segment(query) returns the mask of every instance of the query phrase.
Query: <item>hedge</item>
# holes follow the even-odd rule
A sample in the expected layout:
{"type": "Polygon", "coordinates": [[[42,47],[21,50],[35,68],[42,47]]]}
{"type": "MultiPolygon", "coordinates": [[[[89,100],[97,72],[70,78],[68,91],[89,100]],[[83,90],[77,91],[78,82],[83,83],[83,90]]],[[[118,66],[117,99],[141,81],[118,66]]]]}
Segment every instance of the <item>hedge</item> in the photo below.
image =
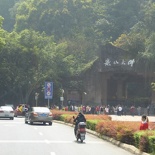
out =
{"type": "MultiPolygon", "coordinates": [[[[101,135],[102,136],[104,135],[110,137],[123,143],[133,145],[138,148],[143,152],[151,153],[154,155],[155,155],[155,127],[154,123],[150,123],[150,126],[152,130],[140,131],[139,128],[140,122],[134,122],[116,121],[112,121],[110,116],[106,115],[85,115],[87,121],[86,124],[87,124],[86,127],[91,130],[95,131],[101,135]]],[[[58,120],[63,121],[67,123],[73,123],[73,116],[75,116],[79,113],[75,112],[68,112],[62,111],[52,110],[54,120],[58,120]]]]}

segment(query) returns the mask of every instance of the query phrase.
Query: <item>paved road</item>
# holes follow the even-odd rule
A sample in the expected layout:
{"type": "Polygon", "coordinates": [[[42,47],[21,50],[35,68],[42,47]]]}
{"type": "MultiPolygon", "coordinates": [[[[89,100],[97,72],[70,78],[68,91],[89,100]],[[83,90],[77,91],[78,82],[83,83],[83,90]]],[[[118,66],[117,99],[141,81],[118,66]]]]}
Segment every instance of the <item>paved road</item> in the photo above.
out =
{"type": "MultiPolygon", "coordinates": [[[[110,115],[112,118],[112,120],[123,121],[137,121],[141,122],[141,116],[133,116],[129,115],[123,116],[125,115],[120,116],[116,115],[110,115]]],[[[148,116],[149,120],[149,122],[155,122],[155,116],[148,116]]]]}
{"type": "Polygon", "coordinates": [[[0,120],[0,154],[3,155],[58,155],[111,155],[132,155],[132,154],[120,148],[89,134],[86,135],[86,139],[84,143],[81,143],[76,141],[73,133],[73,129],[72,127],[61,124],[55,123],[54,122],[52,126],[39,124],[37,125],[30,125],[24,124],[24,119],[22,118],[16,118],[13,120],[0,120]]]}

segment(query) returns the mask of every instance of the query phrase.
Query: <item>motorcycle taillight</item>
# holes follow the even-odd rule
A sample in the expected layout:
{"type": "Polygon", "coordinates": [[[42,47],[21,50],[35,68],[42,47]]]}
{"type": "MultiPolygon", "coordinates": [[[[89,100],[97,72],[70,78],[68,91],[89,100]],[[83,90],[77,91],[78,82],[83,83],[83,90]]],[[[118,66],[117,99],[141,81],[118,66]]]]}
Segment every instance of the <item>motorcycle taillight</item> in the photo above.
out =
{"type": "Polygon", "coordinates": [[[80,128],[79,131],[82,132],[86,132],[85,128],[80,128]]]}

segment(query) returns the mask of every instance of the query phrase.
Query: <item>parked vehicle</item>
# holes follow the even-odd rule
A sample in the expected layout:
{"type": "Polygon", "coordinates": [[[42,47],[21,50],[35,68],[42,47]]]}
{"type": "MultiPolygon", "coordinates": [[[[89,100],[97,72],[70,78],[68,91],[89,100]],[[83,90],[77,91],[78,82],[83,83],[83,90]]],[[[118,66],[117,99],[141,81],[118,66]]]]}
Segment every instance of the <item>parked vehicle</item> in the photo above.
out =
{"type": "Polygon", "coordinates": [[[79,138],[82,143],[84,139],[85,141],[86,129],[86,123],[84,122],[79,122],[78,127],[76,133],[76,138],[78,142],[79,138]]]}
{"type": "Polygon", "coordinates": [[[52,121],[53,117],[52,116],[52,112],[48,109],[50,108],[44,107],[33,107],[29,108],[28,112],[26,112],[25,117],[25,122],[26,124],[29,123],[32,125],[34,122],[42,122],[44,124],[49,123],[49,125],[52,125],[52,121]]]}
{"type": "Polygon", "coordinates": [[[0,118],[8,118],[12,120],[14,119],[14,111],[12,107],[10,106],[1,106],[0,109],[0,118]]]}
{"type": "Polygon", "coordinates": [[[19,104],[16,108],[14,112],[15,114],[14,113],[15,117],[21,116],[25,116],[25,114],[28,110],[28,105],[24,104],[19,104]]]}

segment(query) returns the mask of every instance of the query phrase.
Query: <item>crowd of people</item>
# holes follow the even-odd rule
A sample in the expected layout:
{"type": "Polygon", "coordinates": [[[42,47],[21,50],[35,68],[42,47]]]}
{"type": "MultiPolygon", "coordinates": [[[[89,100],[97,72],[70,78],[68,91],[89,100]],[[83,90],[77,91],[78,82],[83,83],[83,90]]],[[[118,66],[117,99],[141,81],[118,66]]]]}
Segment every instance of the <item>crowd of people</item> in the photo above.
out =
{"type": "Polygon", "coordinates": [[[83,105],[79,106],[69,105],[71,106],[65,106],[63,109],[63,110],[68,111],[74,111],[85,114],[105,114],[109,115],[114,114],[119,116],[124,115],[132,115],[132,116],[136,115],[141,116],[141,121],[140,125],[139,130],[148,130],[149,128],[149,118],[148,120],[149,112],[150,108],[149,107],[145,108],[146,110],[147,115],[142,115],[144,111],[142,111],[142,109],[139,105],[138,107],[132,106],[131,107],[123,106],[119,104],[120,105],[114,106],[106,105],[96,106],[92,106],[86,105],[88,106],[83,105]]]}
{"type": "MultiPolygon", "coordinates": [[[[72,111],[83,112],[85,114],[113,114],[121,116],[122,115],[133,115],[131,116],[137,115],[141,116],[144,112],[144,109],[139,106],[137,107],[133,106],[133,105],[129,107],[130,106],[123,106],[120,104],[116,106],[104,105],[102,105],[98,106],[100,105],[94,106],[87,105],[85,106],[86,105],[76,106],[75,105],[65,106],[63,109],[66,111],[72,111]]],[[[149,115],[149,111],[147,107],[147,115],[149,115]]]]}

